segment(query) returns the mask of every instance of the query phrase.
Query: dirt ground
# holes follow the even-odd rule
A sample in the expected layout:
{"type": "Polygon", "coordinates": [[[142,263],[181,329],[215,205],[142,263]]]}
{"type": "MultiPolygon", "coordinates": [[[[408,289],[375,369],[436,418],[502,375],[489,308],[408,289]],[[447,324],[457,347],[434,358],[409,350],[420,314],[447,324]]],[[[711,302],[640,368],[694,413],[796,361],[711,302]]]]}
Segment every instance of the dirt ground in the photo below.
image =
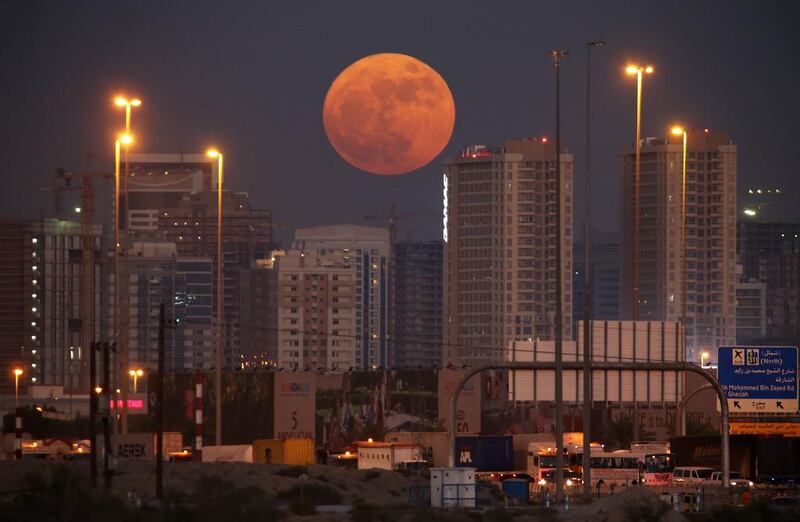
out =
{"type": "MultiPolygon", "coordinates": [[[[305,477],[283,476],[289,466],[237,463],[164,463],[164,492],[169,497],[189,495],[203,479],[221,480],[239,488],[257,487],[270,497],[276,497],[301,483],[312,489],[315,485],[335,488],[341,496],[341,504],[378,506],[383,514],[374,520],[419,520],[420,512],[408,508],[409,488],[430,485],[424,477],[380,470],[357,470],[320,466],[306,467],[305,477]]],[[[616,495],[603,498],[588,505],[571,505],[568,511],[534,509],[512,509],[508,514],[517,522],[556,520],[583,522],[622,522],[645,519],[678,522],[686,520],[683,515],[667,508],[655,494],[643,488],[631,488],[616,495]]],[[[112,489],[115,494],[134,502],[139,499],[146,503],[153,500],[155,481],[155,464],[144,461],[129,461],[120,464],[112,481],[112,489]]],[[[37,473],[48,477],[60,464],[46,461],[0,461],[0,494],[25,490],[28,486],[26,475],[37,473]]],[[[427,514],[437,519],[450,521],[473,520],[483,518],[479,513],[451,510],[446,512],[430,510],[427,514]]],[[[88,486],[89,480],[88,462],[70,462],[65,464],[77,479],[88,486]]],[[[351,515],[319,513],[312,517],[314,521],[337,522],[351,520],[351,515]]],[[[287,513],[287,520],[310,519],[287,513]]],[[[99,484],[103,483],[100,475],[99,484]]]]}
{"type": "MultiPolygon", "coordinates": [[[[428,485],[428,481],[417,475],[409,475],[380,470],[359,470],[322,466],[308,466],[305,480],[299,477],[281,476],[280,471],[290,466],[238,463],[165,463],[163,485],[165,493],[190,493],[201,478],[221,479],[239,487],[258,487],[272,497],[299,484],[310,485],[325,485],[335,488],[341,493],[343,505],[363,502],[387,506],[395,504],[408,504],[409,487],[428,485]]],[[[132,460],[119,464],[112,479],[112,491],[124,497],[131,495],[146,499],[154,497],[155,481],[155,463],[132,460]]],[[[26,475],[38,472],[47,475],[56,467],[53,462],[32,460],[19,462],[11,461],[0,461],[0,493],[20,490],[26,487],[26,475]]],[[[69,462],[64,464],[83,481],[89,482],[89,462],[69,462]]],[[[103,485],[103,476],[99,475],[98,484],[103,485]]]]}

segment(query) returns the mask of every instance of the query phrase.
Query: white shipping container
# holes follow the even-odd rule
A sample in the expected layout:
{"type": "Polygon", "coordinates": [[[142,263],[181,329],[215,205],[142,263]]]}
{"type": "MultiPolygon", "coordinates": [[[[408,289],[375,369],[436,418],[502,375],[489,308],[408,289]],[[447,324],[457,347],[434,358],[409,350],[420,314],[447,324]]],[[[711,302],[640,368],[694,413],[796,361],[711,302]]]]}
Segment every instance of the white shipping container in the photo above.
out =
{"type": "Polygon", "coordinates": [[[371,443],[367,442],[361,442],[358,448],[358,469],[377,469],[396,470],[401,462],[414,462],[426,460],[422,446],[411,444],[385,443],[375,442],[371,443]]]}
{"type": "Polygon", "coordinates": [[[202,457],[202,462],[242,462],[253,463],[253,454],[252,445],[231,445],[209,446],[204,446],[201,453],[202,457]]]}

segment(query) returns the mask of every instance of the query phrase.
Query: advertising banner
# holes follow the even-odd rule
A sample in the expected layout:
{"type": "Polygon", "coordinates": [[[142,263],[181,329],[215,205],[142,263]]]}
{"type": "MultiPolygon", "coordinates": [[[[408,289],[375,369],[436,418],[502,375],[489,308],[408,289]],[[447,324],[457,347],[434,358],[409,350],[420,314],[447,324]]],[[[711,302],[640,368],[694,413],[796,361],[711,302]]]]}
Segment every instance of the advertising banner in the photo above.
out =
{"type": "Polygon", "coordinates": [[[301,438],[315,440],[316,374],[309,372],[280,372],[275,374],[275,387],[274,430],[276,439],[294,439],[301,438]]]}

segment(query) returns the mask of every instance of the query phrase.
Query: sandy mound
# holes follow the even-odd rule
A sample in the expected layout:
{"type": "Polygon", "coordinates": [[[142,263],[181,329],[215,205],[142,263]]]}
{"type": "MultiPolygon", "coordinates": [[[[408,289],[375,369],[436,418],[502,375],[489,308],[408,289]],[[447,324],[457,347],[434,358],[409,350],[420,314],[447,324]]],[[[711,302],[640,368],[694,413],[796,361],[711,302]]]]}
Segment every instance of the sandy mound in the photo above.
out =
{"type": "Polygon", "coordinates": [[[602,498],[588,505],[578,505],[561,515],[562,520],[581,522],[624,522],[640,520],[660,520],[666,522],[684,522],[688,519],[660,500],[656,494],[644,488],[633,487],[615,495],[602,498]],[[660,518],[656,518],[660,514],[660,518]]]}

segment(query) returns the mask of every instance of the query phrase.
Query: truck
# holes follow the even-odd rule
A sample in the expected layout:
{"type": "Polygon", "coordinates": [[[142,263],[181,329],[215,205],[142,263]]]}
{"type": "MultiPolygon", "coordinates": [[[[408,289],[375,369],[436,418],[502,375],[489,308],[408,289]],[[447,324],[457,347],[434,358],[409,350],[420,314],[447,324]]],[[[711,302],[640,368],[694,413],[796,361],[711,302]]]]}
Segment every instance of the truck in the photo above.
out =
{"type": "Polygon", "coordinates": [[[358,445],[358,469],[383,469],[387,470],[410,469],[417,469],[427,466],[426,451],[423,447],[415,444],[391,443],[367,441],[360,441],[358,445]]]}

